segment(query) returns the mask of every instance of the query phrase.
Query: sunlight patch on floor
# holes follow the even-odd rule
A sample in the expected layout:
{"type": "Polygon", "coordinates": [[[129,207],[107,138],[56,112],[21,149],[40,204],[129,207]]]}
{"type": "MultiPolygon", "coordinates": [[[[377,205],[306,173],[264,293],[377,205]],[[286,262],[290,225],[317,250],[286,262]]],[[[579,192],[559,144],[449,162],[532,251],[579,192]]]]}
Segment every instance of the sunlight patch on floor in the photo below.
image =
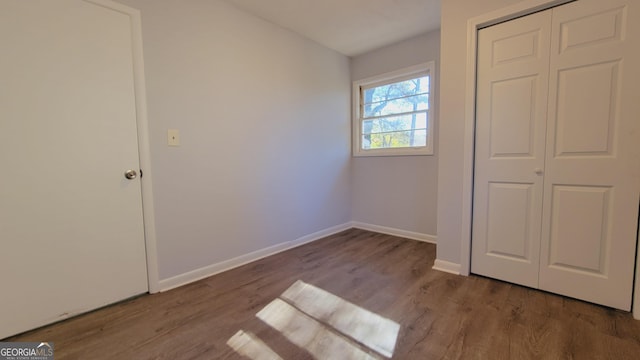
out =
{"type": "MultiPolygon", "coordinates": [[[[316,359],[349,359],[380,360],[384,357],[392,357],[400,328],[398,323],[358,306],[322,289],[298,280],[276,299],[259,311],[256,316],[266,324],[279,332],[293,344],[305,350],[316,359]]],[[[279,355],[255,335],[241,330],[226,343],[238,353],[253,360],[282,359],[279,355]]]]}
{"type": "Polygon", "coordinates": [[[251,333],[240,330],[232,337],[227,341],[227,345],[234,349],[239,354],[254,360],[284,360],[261,340],[251,333]]]}
{"type": "Polygon", "coordinates": [[[316,319],[329,325],[340,332],[365,345],[371,349],[387,357],[391,357],[393,354],[400,326],[395,322],[360,307],[322,289],[299,280],[282,294],[281,298],[288,302],[303,312],[316,319]]]}
{"type": "Polygon", "coordinates": [[[341,358],[346,359],[379,360],[380,358],[365,352],[357,346],[353,344],[347,339],[327,329],[324,325],[298,310],[280,299],[276,299],[269,304],[255,316],[259,318],[267,324],[277,330],[290,341],[299,347],[303,348],[313,356],[318,359],[336,359],[341,358]]]}

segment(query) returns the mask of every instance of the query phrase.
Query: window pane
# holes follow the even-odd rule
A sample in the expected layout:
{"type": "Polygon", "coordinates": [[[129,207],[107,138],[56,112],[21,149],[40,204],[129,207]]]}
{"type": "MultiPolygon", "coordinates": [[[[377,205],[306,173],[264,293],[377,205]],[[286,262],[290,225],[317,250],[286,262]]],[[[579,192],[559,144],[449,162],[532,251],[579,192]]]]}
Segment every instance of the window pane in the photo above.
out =
{"type": "Polygon", "coordinates": [[[389,84],[367,89],[364,90],[364,96],[365,102],[385,101],[391,99],[429,92],[429,76],[423,76],[425,77],[416,78],[389,84]]]}
{"type": "Polygon", "coordinates": [[[394,99],[386,101],[364,104],[364,112],[363,117],[368,118],[368,117],[381,116],[415,111],[424,110],[428,110],[429,94],[420,94],[407,97],[394,99]]]}
{"type": "Polygon", "coordinates": [[[387,101],[393,99],[419,94],[428,93],[429,91],[429,75],[421,77],[389,84],[363,90],[363,99],[365,104],[375,102],[387,101]]]}
{"type": "Polygon", "coordinates": [[[427,129],[427,112],[420,112],[422,113],[409,114],[398,116],[386,117],[363,121],[362,133],[366,135],[371,134],[390,132],[411,130],[414,129],[427,129]]]}
{"type": "Polygon", "coordinates": [[[375,133],[367,135],[363,135],[362,142],[362,149],[400,148],[409,147],[426,146],[427,133],[426,129],[421,129],[419,130],[398,131],[385,133],[375,133]]]}

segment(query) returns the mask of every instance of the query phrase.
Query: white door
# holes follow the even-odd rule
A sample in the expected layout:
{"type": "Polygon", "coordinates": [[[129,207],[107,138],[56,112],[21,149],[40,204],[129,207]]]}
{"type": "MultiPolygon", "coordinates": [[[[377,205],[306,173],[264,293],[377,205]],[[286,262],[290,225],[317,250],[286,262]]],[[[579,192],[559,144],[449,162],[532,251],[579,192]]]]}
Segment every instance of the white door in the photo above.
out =
{"type": "Polygon", "coordinates": [[[542,170],[544,166],[550,33],[551,29],[551,11],[546,11],[481,30],[478,35],[478,58],[477,105],[473,224],[472,272],[536,288],[538,281],[540,234],[542,214],[543,183],[542,170]]]}
{"type": "Polygon", "coordinates": [[[133,66],[131,19],[128,15],[110,8],[108,3],[77,0],[0,0],[0,165],[0,229],[2,249],[0,253],[0,283],[3,287],[0,302],[0,338],[73,316],[147,291],[147,282],[140,179],[125,179],[124,172],[129,169],[139,170],[133,66]]]}
{"type": "MultiPolygon", "coordinates": [[[[637,47],[640,36],[640,27],[629,19],[640,18],[640,4],[627,0],[602,1],[596,0],[581,0],[544,12],[484,29],[479,32],[476,173],[474,189],[474,216],[472,262],[473,272],[625,310],[631,306],[640,188],[640,107],[636,97],[640,90],[638,83],[640,73],[634,64],[640,63],[640,52],[637,47]],[[546,60],[548,68],[548,95],[529,96],[523,87],[501,91],[494,69],[502,50],[500,43],[513,37],[531,33],[531,27],[519,24],[537,18],[540,27],[550,30],[550,41],[545,44],[541,37],[530,42],[551,49],[546,60]],[[505,142],[522,151],[516,154],[532,161],[520,167],[508,161],[499,161],[492,150],[505,142]],[[530,115],[527,109],[537,109],[542,103],[545,108],[542,117],[532,110],[530,115]],[[535,119],[528,134],[525,130],[528,119],[535,119]],[[525,144],[532,144],[532,151],[525,153],[525,144]],[[513,170],[517,177],[502,176],[513,170]],[[546,128],[546,136],[537,131],[546,128]]],[[[522,38],[511,50],[530,48],[522,38]]],[[[511,82],[522,81],[530,75],[523,69],[524,75],[516,74],[511,82]]],[[[524,63],[525,55],[512,59],[513,63],[524,63]]],[[[542,67],[531,65],[528,70],[537,74],[542,67]]]]}
{"type": "Polygon", "coordinates": [[[582,0],[554,9],[552,32],[545,188],[541,250],[540,288],[546,290],[629,311],[631,307],[637,228],[640,182],[640,51],[640,3],[636,0],[582,0]]]}

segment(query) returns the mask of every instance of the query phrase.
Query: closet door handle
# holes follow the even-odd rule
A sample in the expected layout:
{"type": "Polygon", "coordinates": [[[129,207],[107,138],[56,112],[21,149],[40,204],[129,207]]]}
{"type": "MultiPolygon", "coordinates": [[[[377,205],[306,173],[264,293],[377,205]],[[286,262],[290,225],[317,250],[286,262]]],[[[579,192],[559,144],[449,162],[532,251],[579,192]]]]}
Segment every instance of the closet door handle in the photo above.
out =
{"type": "Polygon", "coordinates": [[[539,176],[543,175],[544,172],[543,169],[539,168],[535,168],[534,171],[535,174],[539,176]]]}

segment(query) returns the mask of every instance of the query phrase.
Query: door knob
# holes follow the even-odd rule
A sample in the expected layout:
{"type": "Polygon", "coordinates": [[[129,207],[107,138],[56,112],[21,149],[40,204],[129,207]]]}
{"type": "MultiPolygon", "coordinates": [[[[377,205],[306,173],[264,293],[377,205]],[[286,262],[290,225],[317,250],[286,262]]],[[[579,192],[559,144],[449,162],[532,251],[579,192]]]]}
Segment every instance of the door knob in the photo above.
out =
{"type": "Polygon", "coordinates": [[[543,175],[543,169],[539,168],[535,168],[537,169],[534,169],[535,174],[541,176],[539,175],[543,175]]]}
{"type": "Polygon", "coordinates": [[[124,174],[125,178],[129,179],[130,180],[135,179],[137,176],[137,172],[135,170],[129,169],[131,170],[127,170],[124,174]]]}

